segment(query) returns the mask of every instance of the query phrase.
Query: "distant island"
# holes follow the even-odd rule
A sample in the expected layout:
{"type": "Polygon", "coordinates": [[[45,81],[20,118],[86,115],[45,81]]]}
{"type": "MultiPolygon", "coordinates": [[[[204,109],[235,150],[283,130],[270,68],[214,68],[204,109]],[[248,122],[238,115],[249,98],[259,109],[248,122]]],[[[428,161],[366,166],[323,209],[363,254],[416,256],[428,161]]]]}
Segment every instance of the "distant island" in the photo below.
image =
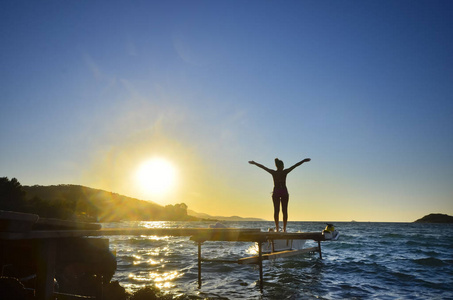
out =
{"type": "Polygon", "coordinates": [[[22,212],[36,214],[44,218],[53,218],[67,220],[89,222],[138,221],[260,221],[263,219],[248,218],[211,216],[207,214],[199,213],[189,210],[185,203],[162,206],[151,201],[147,201],[129,197],[114,193],[78,185],[65,184],[46,186],[35,185],[31,186],[22,186],[15,177],[10,180],[6,177],[0,177],[0,210],[22,212]]]}
{"type": "Polygon", "coordinates": [[[223,216],[213,216],[208,214],[195,212],[195,211],[188,209],[187,211],[188,215],[196,217],[203,219],[217,220],[222,221],[266,221],[266,220],[259,218],[244,217],[236,216],[231,216],[227,217],[223,216]]]}
{"type": "Polygon", "coordinates": [[[446,214],[434,213],[433,213],[422,217],[422,218],[415,221],[415,223],[453,223],[453,216],[450,216],[446,214]]]}

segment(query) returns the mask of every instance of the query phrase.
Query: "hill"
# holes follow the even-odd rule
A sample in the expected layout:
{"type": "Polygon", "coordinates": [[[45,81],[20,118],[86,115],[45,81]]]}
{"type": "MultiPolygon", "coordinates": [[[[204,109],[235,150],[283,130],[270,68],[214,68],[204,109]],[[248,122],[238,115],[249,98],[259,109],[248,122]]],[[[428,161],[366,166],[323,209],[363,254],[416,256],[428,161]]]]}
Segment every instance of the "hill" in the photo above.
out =
{"type": "Polygon", "coordinates": [[[199,213],[189,209],[187,214],[198,218],[207,219],[212,219],[222,221],[266,221],[266,220],[258,218],[243,217],[235,216],[226,217],[224,216],[214,216],[204,213],[199,213]]]}
{"type": "Polygon", "coordinates": [[[53,206],[62,207],[76,215],[78,219],[88,218],[101,222],[105,222],[123,220],[195,220],[196,218],[187,215],[187,207],[184,203],[172,205],[168,205],[164,207],[155,203],[125,196],[119,194],[77,185],[60,185],[42,186],[36,185],[34,186],[23,186],[28,201],[33,202],[33,198],[39,202],[46,201],[53,206]]]}
{"type": "Polygon", "coordinates": [[[453,223],[453,216],[451,216],[444,214],[436,214],[432,213],[423,217],[422,218],[415,221],[415,223],[453,223]]]}

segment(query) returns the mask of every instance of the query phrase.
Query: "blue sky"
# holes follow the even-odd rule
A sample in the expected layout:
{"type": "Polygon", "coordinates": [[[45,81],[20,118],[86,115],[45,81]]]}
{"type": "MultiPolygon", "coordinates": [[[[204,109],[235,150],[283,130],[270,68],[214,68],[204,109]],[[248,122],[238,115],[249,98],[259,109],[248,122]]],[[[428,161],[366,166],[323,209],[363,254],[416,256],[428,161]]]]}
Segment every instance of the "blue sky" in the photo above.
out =
{"type": "Polygon", "coordinates": [[[411,221],[431,212],[453,213],[453,3],[446,1],[73,1],[3,1],[0,10],[0,34],[2,45],[0,52],[0,176],[15,177],[24,185],[72,183],[103,189],[164,204],[185,202],[191,209],[212,214],[272,218],[272,177],[246,162],[252,159],[273,168],[273,158],[278,157],[289,166],[309,156],[312,162],[296,169],[287,177],[290,194],[290,220],[411,221]],[[141,162],[152,156],[166,157],[179,171],[178,187],[163,199],[154,199],[138,192],[132,175],[141,162]]]}

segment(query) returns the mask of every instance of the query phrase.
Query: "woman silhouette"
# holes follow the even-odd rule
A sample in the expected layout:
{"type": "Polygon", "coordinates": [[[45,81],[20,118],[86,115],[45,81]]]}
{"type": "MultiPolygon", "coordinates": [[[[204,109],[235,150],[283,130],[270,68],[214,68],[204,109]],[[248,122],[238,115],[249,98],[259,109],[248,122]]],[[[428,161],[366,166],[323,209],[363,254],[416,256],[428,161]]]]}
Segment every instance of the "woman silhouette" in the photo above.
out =
{"type": "Polygon", "coordinates": [[[279,230],[279,220],[280,202],[282,206],[283,220],[283,231],[286,232],[286,228],[288,216],[287,209],[288,205],[289,197],[288,191],[286,185],[286,180],[287,174],[297,167],[306,162],[308,162],[312,159],[307,158],[295,164],[291,168],[284,169],[284,163],[276,157],[275,164],[278,170],[273,170],[253,161],[249,161],[250,164],[253,164],[263,169],[272,175],[274,183],[274,187],[272,197],[273,202],[274,206],[274,219],[277,233],[279,230]]]}

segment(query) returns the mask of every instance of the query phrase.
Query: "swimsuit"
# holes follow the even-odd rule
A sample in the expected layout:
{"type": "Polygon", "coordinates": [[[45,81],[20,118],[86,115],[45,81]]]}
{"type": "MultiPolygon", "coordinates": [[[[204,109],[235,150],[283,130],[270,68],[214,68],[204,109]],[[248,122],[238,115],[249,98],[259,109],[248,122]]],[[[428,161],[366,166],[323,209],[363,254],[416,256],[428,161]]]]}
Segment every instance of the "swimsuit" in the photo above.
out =
{"type": "Polygon", "coordinates": [[[286,197],[289,196],[288,192],[286,187],[282,188],[279,188],[275,187],[273,191],[273,197],[278,197],[278,198],[282,197],[286,197]]]}

